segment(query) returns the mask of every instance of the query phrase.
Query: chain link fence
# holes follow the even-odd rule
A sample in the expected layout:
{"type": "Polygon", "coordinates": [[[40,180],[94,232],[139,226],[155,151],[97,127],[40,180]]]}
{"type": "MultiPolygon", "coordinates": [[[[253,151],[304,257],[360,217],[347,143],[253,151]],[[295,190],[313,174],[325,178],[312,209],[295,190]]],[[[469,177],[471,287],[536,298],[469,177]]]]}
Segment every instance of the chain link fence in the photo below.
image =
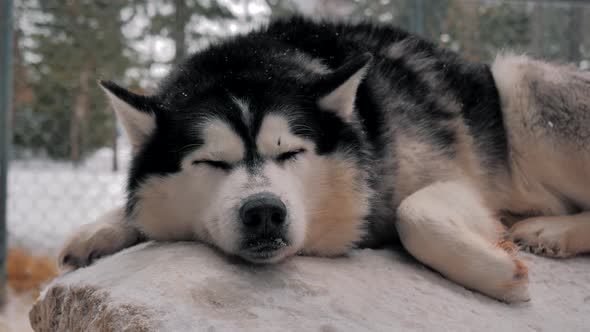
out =
{"type": "Polygon", "coordinates": [[[102,78],[114,79],[137,91],[148,92],[173,64],[181,60],[186,54],[204,47],[210,42],[231,34],[242,33],[273,18],[299,12],[309,15],[370,20],[400,25],[476,60],[489,61],[501,49],[513,49],[553,60],[568,61],[584,69],[590,67],[590,23],[590,6],[584,1],[367,0],[201,0],[137,1],[75,0],[67,1],[16,0],[15,4],[13,109],[11,126],[13,135],[8,176],[8,208],[7,223],[9,244],[48,254],[54,254],[69,233],[78,226],[91,221],[106,210],[123,203],[126,170],[130,157],[130,147],[95,80],[102,78]]]}

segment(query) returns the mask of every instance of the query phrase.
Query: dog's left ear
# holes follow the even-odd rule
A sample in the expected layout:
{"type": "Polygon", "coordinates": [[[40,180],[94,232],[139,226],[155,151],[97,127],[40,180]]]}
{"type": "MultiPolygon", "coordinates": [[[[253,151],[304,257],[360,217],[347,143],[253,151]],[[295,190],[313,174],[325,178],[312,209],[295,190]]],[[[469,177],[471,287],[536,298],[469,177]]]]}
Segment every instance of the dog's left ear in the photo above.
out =
{"type": "Polygon", "coordinates": [[[353,118],[354,106],[358,88],[362,81],[369,67],[373,57],[370,53],[365,53],[351,59],[339,68],[324,77],[317,83],[316,88],[319,93],[318,105],[322,109],[336,113],[346,121],[350,121],[353,118]]]}
{"type": "Polygon", "coordinates": [[[152,99],[150,97],[137,94],[123,88],[111,81],[99,81],[99,83],[110,99],[116,114],[124,127],[134,151],[138,150],[140,146],[144,144],[153,133],[156,126],[156,117],[154,110],[152,99]]]}

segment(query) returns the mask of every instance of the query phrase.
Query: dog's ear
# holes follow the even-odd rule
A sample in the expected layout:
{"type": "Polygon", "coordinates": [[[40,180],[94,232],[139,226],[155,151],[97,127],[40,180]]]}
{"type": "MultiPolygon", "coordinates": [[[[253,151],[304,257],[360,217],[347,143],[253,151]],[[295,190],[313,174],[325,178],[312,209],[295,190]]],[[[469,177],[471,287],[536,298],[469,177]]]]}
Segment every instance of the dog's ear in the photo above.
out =
{"type": "Polygon", "coordinates": [[[134,151],[148,139],[155,129],[156,125],[155,115],[151,106],[152,102],[150,97],[139,95],[129,91],[110,81],[99,81],[100,85],[109,97],[117,116],[123,125],[128,136],[134,151]]]}
{"type": "Polygon", "coordinates": [[[334,112],[348,122],[353,118],[354,106],[358,88],[362,81],[369,67],[373,57],[368,52],[351,59],[333,72],[323,77],[317,84],[315,88],[319,94],[318,105],[322,109],[334,112]]]}

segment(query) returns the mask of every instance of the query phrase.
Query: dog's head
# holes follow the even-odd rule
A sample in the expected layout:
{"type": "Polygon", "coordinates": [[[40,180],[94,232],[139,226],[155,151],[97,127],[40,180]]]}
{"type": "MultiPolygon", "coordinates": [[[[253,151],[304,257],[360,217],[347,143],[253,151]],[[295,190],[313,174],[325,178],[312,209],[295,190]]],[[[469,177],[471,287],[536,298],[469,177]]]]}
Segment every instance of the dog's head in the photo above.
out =
{"type": "Polygon", "coordinates": [[[110,82],[100,82],[108,94],[133,146],[133,158],[129,175],[127,213],[129,220],[150,238],[163,240],[196,239],[211,243],[227,253],[237,255],[254,262],[274,262],[298,252],[327,255],[341,254],[363,236],[362,223],[368,212],[368,175],[366,171],[365,138],[354,109],[357,91],[371,60],[371,55],[360,55],[334,70],[299,54],[284,54],[266,58],[236,54],[224,54],[222,49],[213,49],[203,55],[198,54],[174,70],[155,94],[148,96],[135,94],[110,82]]]}

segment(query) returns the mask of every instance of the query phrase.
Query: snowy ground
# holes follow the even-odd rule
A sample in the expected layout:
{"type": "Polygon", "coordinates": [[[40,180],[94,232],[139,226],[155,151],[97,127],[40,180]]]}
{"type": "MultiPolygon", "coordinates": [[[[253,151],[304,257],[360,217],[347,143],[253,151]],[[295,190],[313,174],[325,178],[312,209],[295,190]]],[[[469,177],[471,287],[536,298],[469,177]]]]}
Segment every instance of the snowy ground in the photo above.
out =
{"type": "MultiPolygon", "coordinates": [[[[25,248],[36,254],[51,256],[55,256],[68,235],[79,226],[93,220],[102,213],[118,204],[122,204],[124,195],[125,171],[128,165],[130,151],[124,139],[121,140],[119,153],[120,171],[115,173],[111,171],[112,150],[107,148],[99,150],[78,166],[74,166],[70,163],[39,159],[19,160],[11,162],[8,177],[8,220],[7,225],[9,246],[25,248]]],[[[6,304],[0,313],[0,332],[31,331],[28,313],[34,300],[29,293],[18,295],[9,289],[6,304]]]]}
{"type": "Polygon", "coordinates": [[[74,166],[70,163],[38,159],[22,161],[13,161],[10,165],[8,177],[8,228],[9,245],[22,247],[45,254],[54,255],[70,232],[80,225],[91,221],[109,209],[123,202],[126,170],[129,158],[129,149],[125,148],[120,151],[120,170],[116,173],[111,171],[112,149],[105,148],[98,151],[78,166],[74,166]]]}
{"type": "Polygon", "coordinates": [[[19,295],[15,294],[12,290],[8,289],[7,299],[0,313],[0,331],[5,332],[23,332],[32,331],[28,317],[28,313],[34,302],[34,299],[29,294],[19,295]]]}

